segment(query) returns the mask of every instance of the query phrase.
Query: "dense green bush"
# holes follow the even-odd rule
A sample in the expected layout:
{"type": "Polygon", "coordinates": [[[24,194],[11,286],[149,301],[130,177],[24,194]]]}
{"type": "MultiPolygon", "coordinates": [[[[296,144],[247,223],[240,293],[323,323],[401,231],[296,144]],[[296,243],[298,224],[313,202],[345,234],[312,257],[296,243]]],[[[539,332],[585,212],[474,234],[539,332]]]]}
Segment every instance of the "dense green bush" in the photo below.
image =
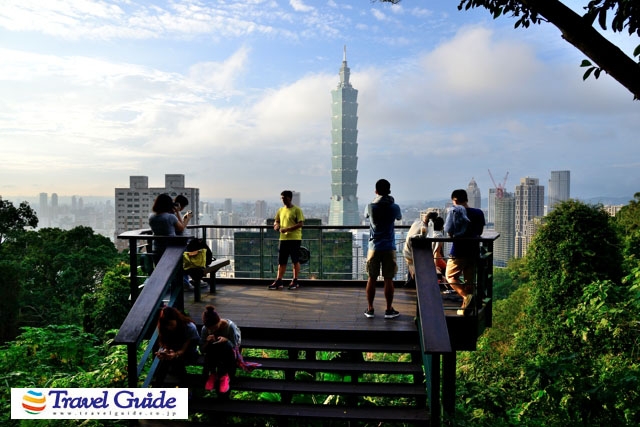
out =
{"type": "Polygon", "coordinates": [[[558,206],[548,217],[529,248],[527,255],[510,274],[525,280],[507,299],[495,302],[493,327],[480,338],[477,352],[460,354],[458,366],[458,410],[456,424],[490,426],[510,425],[529,426],[598,426],[602,425],[633,426],[640,424],[640,361],[640,323],[636,320],[640,308],[640,267],[627,250],[620,232],[600,206],[592,206],[570,200],[558,206]]]}
{"type": "MultiPolygon", "coordinates": [[[[87,388],[94,387],[126,387],[126,349],[120,346],[109,346],[110,342],[103,342],[93,335],[85,332],[77,325],[53,325],[42,328],[24,328],[22,333],[13,341],[0,348],[0,382],[4,385],[0,390],[0,424],[9,424],[10,410],[10,388],[54,388],[77,387],[87,388]]],[[[87,425],[85,421],[74,422],[70,420],[59,421],[49,420],[46,425],[87,425]]],[[[97,420],[93,425],[104,425],[97,420]]]]}
{"type": "Polygon", "coordinates": [[[119,328],[129,312],[130,307],[129,294],[130,296],[129,271],[129,264],[121,263],[107,271],[102,281],[97,287],[95,292],[85,294],[82,298],[82,307],[84,315],[84,325],[85,331],[93,333],[100,337],[104,337],[107,331],[119,328]]]}

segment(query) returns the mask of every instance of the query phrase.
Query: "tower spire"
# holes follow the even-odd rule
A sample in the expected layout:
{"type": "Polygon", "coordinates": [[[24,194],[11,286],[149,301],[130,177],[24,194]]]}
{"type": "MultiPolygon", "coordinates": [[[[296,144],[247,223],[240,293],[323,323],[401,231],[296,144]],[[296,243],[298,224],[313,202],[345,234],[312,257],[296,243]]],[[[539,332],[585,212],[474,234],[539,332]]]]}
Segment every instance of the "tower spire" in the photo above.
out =
{"type": "Polygon", "coordinates": [[[360,225],[360,212],[358,207],[357,188],[357,120],[357,97],[358,91],[352,87],[349,81],[350,71],[346,61],[346,44],[343,49],[343,59],[340,71],[340,83],[332,92],[332,166],[331,175],[332,179],[331,186],[332,192],[329,216],[329,225],[360,225]]]}
{"type": "Polygon", "coordinates": [[[350,70],[347,65],[346,48],[346,44],[343,47],[343,59],[339,74],[340,76],[340,82],[338,88],[352,87],[349,81],[350,74],[350,70]]]}

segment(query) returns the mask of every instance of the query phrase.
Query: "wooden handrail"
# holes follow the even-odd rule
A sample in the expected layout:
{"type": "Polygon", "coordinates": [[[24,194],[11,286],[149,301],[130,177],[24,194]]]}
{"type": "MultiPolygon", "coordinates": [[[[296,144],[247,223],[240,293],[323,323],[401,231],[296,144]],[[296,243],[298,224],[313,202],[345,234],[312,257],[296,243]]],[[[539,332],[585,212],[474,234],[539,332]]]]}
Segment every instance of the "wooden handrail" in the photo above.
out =
{"type": "Polygon", "coordinates": [[[411,242],[416,276],[416,291],[418,310],[418,319],[420,326],[422,348],[424,353],[446,353],[452,351],[446,319],[431,247],[431,243],[423,239],[412,238],[411,242]]]}
{"type": "Polygon", "coordinates": [[[187,245],[183,243],[167,247],[153,272],[146,281],[140,296],[136,300],[120,328],[113,342],[116,345],[127,345],[128,358],[128,386],[137,387],[138,377],[141,370],[140,366],[144,366],[146,359],[152,356],[152,351],[146,351],[142,360],[138,364],[137,355],[137,350],[140,344],[151,329],[156,326],[153,322],[156,313],[163,302],[163,298],[170,289],[175,289],[178,296],[182,298],[182,277],[176,277],[176,273],[182,272],[182,257],[187,245]],[[173,287],[172,282],[176,283],[173,287]]]}

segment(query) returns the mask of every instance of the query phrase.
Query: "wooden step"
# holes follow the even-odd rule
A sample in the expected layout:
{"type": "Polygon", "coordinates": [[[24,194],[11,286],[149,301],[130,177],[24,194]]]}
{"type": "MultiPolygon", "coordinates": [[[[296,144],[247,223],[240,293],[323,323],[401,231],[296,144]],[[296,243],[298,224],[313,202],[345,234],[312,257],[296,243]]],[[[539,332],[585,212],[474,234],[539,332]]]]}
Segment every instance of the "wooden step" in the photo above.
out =
{"type": "Polygon", "coordinates": [[[372,361],[360,362],[338,362],[331,360],[313,361],[315,360],[298,360],[267,358],[245,357],[245,361],[260,363],[261,367],[258,369],[273,370],[291,370],[296,371],[350,373],[356,372],[361,373],[375,373],[421,375],[423,372],[422,364],[418,364],[407,362],[376,362],[372,361]]]}
{"type": "Polygon", "coordinates": [[[376,423],[424,426],[429,423],[429,414],[420,347],[417,341],[395,336],[393,341],[378,334],[372,342],[361,336],[348,338],[331,335],[331,339],[326,339],[327,335],[308,333],[303,340],[274,338],[271,332],[261,333],[256,329],[243,334],[242,346],[245,350],[245,361],[260,363],[261,367],[249,374],[239,370],[231,382],[231,392],[225,395],[204,392],[204,377],[200,374],[188,374],[186,385],[194,392],[189,404],[189,413],[207,413],[217,425],[225,425],[226,416],[238,417],[249,422],[251,417],[266,418],[275,418],[274,423],[279,424],[289,418],[316,420],[331,420],[349,422],[372,422],[376,423]],[[344,374],[350,377],[351,381],[329,381],[300,379],[296,372],[344,374]],[[408,362],[364,361],[365,353],[409,354],[408,362]],[[248,352],[247,349],[270,350],[281,350],[284,357],[260,357],[261,351],[248,352]],[[386,382],[360,381],[368,374],[379,374],[390,375],[386,382]],[[295,402],[324,401],[327,396],[335,396],[341,406],[295,402]],[[337,353],[333,361],[317,357],[316,352],[337,353]],[[273,375],[277,378],[260,378],[266,374],[260,371],[281,371],[285,375],[273,375]],[[265,392],[279,400],[267,402],[259,399],[265,392]],[[387,406],[386,402],[405,401],[405,405],[387,406]],[[305,352],[305,356],[298,359],[300,350],[305,352]]]}
{"type": "MultiPolygon", "coordinates": [[[[301,418],[332,420],[350,420],[415,423],[417,425],[426,425],[430,418],[427,409],[408,406],[395,407],[383,406],[349,406],[327,405],[293,404],[231,400],[193,399],[188,406],[191,412],[216,412],[216,418],[220,414],[242,414],[246,416],[301,418]]],[[[217,425],[224,425],[224,422],[217,425]]]]}
{"type": "Polygon", "coordinates": [[[425,384],[398,383],[344,382],[322,381],[289,381],[274,379],[268,379],[245,377],[237,377],[232,381],[231,388],[235,390],[297,394],[325,394],[348,395],[401,397],[426,398],[425,384]]]}
{"type": "Polygon", "coordinates": [[[381,342],[364,342],[336,341],[332,342],[322,341],[275,340],[255,338],[243,338],[242,343],[243,348],[308,350],[333,352],[348,351],[391,353],[409,353],[421,351],[419,343],[413,342],[401,342],[397,343],[381,342]]]}

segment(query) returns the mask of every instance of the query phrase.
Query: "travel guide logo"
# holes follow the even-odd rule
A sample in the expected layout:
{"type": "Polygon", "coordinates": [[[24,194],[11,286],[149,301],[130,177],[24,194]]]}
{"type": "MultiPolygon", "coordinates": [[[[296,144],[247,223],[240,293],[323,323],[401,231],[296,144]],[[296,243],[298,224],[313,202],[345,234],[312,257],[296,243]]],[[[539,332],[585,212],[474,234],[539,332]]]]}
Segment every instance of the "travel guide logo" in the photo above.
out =
{"type": "Polygon", "coordinates": [[[188,419],[188,389],[184,388],[48,388],[39,389],[11,388],[11,419],[188,419]]]}
{"type": "Polygon", "coordinates": [[[22,406],[28,414],[35,415],[40,414],[46,407],[46,399],[43,393],[36,391],[32,390],[28,390],[23,396],[22,401],[22,406]]]}

